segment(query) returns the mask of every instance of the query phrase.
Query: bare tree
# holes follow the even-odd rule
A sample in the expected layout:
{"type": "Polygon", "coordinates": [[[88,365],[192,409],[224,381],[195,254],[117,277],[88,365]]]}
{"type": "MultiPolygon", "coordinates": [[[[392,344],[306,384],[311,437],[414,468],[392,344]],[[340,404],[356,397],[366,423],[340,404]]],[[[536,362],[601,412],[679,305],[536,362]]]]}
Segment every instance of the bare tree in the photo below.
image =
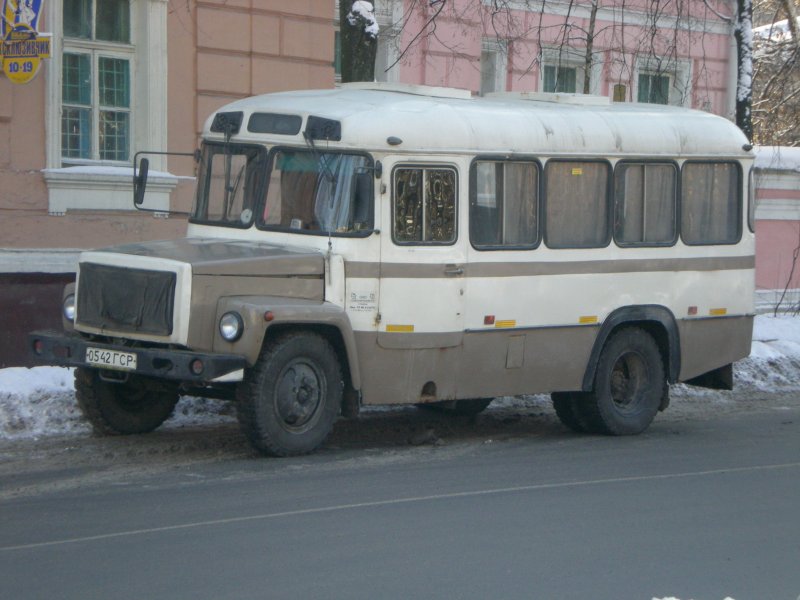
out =
{"type": "Polygon", "coordinates": [[[755,141],[762,145],[787,146],[800,146],[800,38],[798,34],[797,10],[792,0],[756,0],[754,7],[756,22],[760,26],[755,29],[754,46],[754,81],[753,120],[755,141]]]}

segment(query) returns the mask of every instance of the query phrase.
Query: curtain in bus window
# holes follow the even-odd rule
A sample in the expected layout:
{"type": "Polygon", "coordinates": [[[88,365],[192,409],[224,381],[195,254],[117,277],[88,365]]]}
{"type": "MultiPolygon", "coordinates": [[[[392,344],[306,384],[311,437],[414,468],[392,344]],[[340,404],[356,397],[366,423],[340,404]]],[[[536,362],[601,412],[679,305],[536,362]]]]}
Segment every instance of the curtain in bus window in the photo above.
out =
{"type": "Polygon", "coordinates": [[[366,161],[365,157],[352,155],[325,155],[321,158],[327,162],[328,175],[323,174],[320,178],[316,193],[314,213],[319,227],[322,231],[345,232],[350,231],[351,213],[353,205],[355,175],[357,167],[363,167],[366,161]]]}
{"type": "Polygon", "coordinates": [[[696,244],[735,243],[739,237],[738,184],[738,169],[734,163],[686,163],[683,168],[682,187],[682,237],[686,243],[696,244]]]}
{"type": "Polygon", "coordinates": [[[546,238],[548,246],[555,248],[603,247],[608,242],[608,205],[607,192],[609,168],[607,164],[597,162],[549,161],[546,166],[546,192],[545,196],[546,210],[546,238]]]}
{"type": "Polygon", "coordinates": [[[504,181],[504,196],[503,235],[502,244],[512,246],[531,245],[536,243],[536,219],[538,202],[537,183],[537,166],[533,163],[507,163],[503,165],[505,174],[504,181]]]}
{"type": "Polygon", "coordinates": [[[618,242],[625,244],[656,244],[673,242],[675,235],[675,201],[676,169],[671,165],[641,164],[622,164],[617,167],[615,175],[615,237],[618,242]]]}
{"type": "Polygon", "coordinates": [[[482,161],[475,163],[473,174],[473,185],[470,214],[471,232],[471,243],[478,248],[497,248],[502,246],[517,247],[535,245],[537,237],[538,193],[538,164],[526,162],[482,161]]]}
{"type": "Polygon", "coordinates": [[[474,196],[472,200],[470,220],[471,226],[471,241],[476,246],[497,246],[500,241],[497,181],[502,179],[502,163],[494,162],[477,162],[475,166],[475,188],[473,192],[474,196]]]}

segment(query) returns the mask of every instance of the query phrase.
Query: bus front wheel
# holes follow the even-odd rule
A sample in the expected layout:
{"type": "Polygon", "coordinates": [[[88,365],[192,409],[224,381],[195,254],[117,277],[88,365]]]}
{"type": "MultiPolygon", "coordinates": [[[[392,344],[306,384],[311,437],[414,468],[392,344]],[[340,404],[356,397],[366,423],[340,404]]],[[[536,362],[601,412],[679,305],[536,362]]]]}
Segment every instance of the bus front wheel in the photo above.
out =
{"type": "Polygon", "coordinates": [[[639,327],[627,327],[614,334],[606,343],[598,360],[593,391],[581,402],[574,403],[593,432],[615,435],[633,435],[641,433],[651,424],[661,405],[666,379],[662,357],[654,338],[639,327]]]}
{"type": "Polygon", "coordinates": [[[237,415],[241,428],[253,446],[264,454],[281,457],[309,453],[319,447],[331,432],[342,403],[343,384],[340,364],[336,352],[326,339],[314,332],[288,332],[268,343],[254,366],[246,374],[245,379],[237,389],[237,415]]]}

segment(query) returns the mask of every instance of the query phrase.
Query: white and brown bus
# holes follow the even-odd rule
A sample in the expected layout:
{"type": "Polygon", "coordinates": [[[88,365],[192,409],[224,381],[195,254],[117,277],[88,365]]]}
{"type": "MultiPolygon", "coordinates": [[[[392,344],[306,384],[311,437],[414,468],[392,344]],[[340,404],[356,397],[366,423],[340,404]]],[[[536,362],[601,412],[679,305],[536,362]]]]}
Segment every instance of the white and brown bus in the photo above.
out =
{"type": "MultiPolygon", "coordinates": [[[[256,447],[272,455],[309,452],[323,442],[339,414],[354,415],[361,405],[428,403],[457,412],[479,412],[496,396],[550,392],[559,417],[572,430],[629,435],[642,432],[668,403],[668,385],[677,381],[722,388],[732,386],[732,362],[749,355],[754,307],[754,237],[747,210],[752,153],[744,135],[723,117],[680,108],[610,102],[598,97],[512,93],[475,97],[461,90],[378,84],[349,84],[336,89],[268,94],[231,103],[207,119],[199,158],[197,192],[185,239],[121,246],[81,254],[76,287],[65,290],[66,334],[33,334],[33,350],[46,362],[75,366],[78,403],[97,430],[118,433],[149,431],[168,417],[181,393],[236,398],[242,428],[256,447]]],[[[145,162],[136,176],[137,205],[147,209],[145,162]]]]}

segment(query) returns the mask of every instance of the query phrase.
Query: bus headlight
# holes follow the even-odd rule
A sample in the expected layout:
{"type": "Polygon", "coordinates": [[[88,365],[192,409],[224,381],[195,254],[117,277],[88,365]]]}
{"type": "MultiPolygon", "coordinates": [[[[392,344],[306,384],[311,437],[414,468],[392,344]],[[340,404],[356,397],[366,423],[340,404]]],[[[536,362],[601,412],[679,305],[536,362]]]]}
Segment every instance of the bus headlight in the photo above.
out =
{"type": "Polygon", "coordinates": [[[62,308],[63,316],[70,322],[74,322],[75,316],[75,294],[70,294],[65,297],[62,304],[62,308]]]}
{"type": "Polygon", "coordinates": [[[222,338],[228,342],[235,342],[241,337],[244,327],[243,318],[236,312],[226,312],[221,318],[219,322],[219,331],[222,338]]]}

